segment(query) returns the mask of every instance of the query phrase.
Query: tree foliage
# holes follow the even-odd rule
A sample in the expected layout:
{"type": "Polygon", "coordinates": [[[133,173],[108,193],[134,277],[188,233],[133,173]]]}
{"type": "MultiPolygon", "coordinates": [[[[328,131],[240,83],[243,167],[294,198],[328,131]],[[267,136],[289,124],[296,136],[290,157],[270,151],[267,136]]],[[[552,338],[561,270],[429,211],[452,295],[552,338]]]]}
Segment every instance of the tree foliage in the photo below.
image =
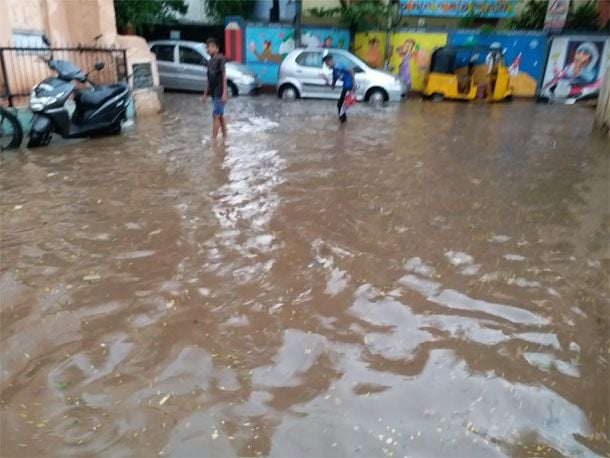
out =
{"type": "Polygon", "coordinates": [[[388,10],[389,6],[382,0],[362,0],[349,2],[346,0],[341,0],[341,7],[329,8],[313,8],[308,11],[312,16],[324,18],[336,18],[341,25],[346,26],[353,30],[360,30],[368,28],[383,27],[387,26],[388,10]]]}
{"type": "Polygon", "coordinates": [[[117,27],[120,31],[124,31],[131,30],[136,33],[140,33],[145,25],[172,22],[176,20],[176,14],[185,14],[188,10],[188,6],[184,0],[114,0],[114,4],[117,27]]]}
{"type": "MultiPolygon", "coordinates": [[[[574,6],[574,2],[571,2],[564,29],[572,31],[597,31],[602,30],[599,24],[599,14],[596,0],[588,0],[574,6]]],[[[549,0],[529,0],[521,14],[510,21],[509,26],[514,29],[533,30],[542,30],[544,27],[544,23],[549,0]]]]}
{"type": "Polygon", "coordinates": [[[530,30],[543,30],[548,3],[548,0],[529,0],[521,14],[513,19],[509,22],[509,27],[513,29],[530,30]]]}
{"type": "Polygon", "coordinates": [[[206,0],[205,6],[207,14],[216,23],[223,24],[226,16],[239,16],[245,19],[250,19],[254,5],[254,0],[206,0]]]}
{"type": "Polygon", "coordinates": [[[588,1],[581,3],[575,8],[571,8],[566,21],[565,29],[572,31],[596,31],[600,30],[599,21],[599,14],[596,0],[588,0],[588,1]]]}

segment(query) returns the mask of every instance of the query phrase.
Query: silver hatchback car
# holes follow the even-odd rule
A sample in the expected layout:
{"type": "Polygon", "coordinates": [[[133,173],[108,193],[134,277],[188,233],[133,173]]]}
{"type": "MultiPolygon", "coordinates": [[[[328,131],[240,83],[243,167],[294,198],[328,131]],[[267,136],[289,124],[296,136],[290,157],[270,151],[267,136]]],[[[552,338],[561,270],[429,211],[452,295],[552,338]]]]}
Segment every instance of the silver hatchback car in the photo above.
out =
{"type": "Polygon", "coordinates": [[[341,91],[342,82],[338,81],[334,90],[328,84],[331,80],[331,71],[323,63],[323,57],[327,54],[332,54],[335,65],[341,65],[355,71],[356,97],[358,101],[368,101],[374,104],[382,103],[386,101],[397,102],[404,98],[406,94],[406,88],[402,82],[392,74],[371,68],[351,53],[341,49],[309,49],[305,48],[295,50],[289,53],[280,65],[277,92],[279,97],[290,100],[301,97],[306,98],[321,98],[338,99],[341,91]]]}
{"type": "MultiPolygon", "coordinates": [[[[156,57],[161,85],[169,89],[196,91],[203,92],[207,82],[207,64],[210,59],[205,44],[197,42],[174,40],[150,41],[149,46],[156,57]]],[[[250,70],[244,65],[227,61],[226,68],[229,96],[233,96],[258,93],[262,86],[256,73],[250,70]]]]}

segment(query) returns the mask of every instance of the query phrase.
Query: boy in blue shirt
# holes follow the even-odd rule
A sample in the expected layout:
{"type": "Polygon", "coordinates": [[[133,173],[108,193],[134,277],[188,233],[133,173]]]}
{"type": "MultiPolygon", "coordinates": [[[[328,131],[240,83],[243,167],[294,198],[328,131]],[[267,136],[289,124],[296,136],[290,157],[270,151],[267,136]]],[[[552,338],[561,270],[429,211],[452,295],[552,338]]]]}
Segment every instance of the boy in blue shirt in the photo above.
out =
{"type": "Polygon", "coordinates": [[[339,118],[341,123],[345,123],[347,119],[346,113],[341,114],[341,109],[345,99],[347,92],[352,91],[354,84],[354,78],[355,72],[351,69],[349,70],[342,66],[334,66],[332,55],[328,54],[322,58],[324,63],[332,72],[332,88],[335,88],[337,80],[341,79],[343,83],[341,94],[337,104],[339,118]]]}

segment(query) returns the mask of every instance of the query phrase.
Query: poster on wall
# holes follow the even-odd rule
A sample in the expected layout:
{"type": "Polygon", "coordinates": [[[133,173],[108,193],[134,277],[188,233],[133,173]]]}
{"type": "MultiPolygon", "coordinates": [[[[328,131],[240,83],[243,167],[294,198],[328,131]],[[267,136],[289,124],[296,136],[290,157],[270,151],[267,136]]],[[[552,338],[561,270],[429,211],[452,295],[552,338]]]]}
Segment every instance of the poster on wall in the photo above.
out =
{"type": "Polygon", "coordinates": [[[409,90],[422,91],[424,86],[424,80],[429,68],[431,54],[436,48],[444,46],[447,42],[447,33],[405,32],[396,32],[390,38],[390,70],[397,75],[409,90]]]}
{"type": "Polygon", "coordinates": [[[360,32],[355,35],[353,53],[357,56],[372,68],[379,69],[383,67],[384,63],[385,46],[386,36],[386,32],[360,32]]]}
{"type": "Polygon", "coordinates": [[[517,0],[400,0],[400,11],[402,15],[407,16],[457,17],[476,16],[484,18],[510,18],[514,16],[517,0]]]}
{"type": "Polygon", "coordinates": [[[467,45],[494,46],[502,49],[505,64],[509,71],[511,87],[515,96],[522,97],[532,97],[536,95],[537,84],[542,74],[544,65],[546,44],[546,36],[541,33],[518,32],[501,34],[482,34],[478,32],[458,31],[450,35],[449,43],[455,45],[467,45]]]}
{"type": "Polygon", "coordinates": [[[599,93],[604,70],[610,54],[610,39],[602,36],[571,35],[555,37],[552,40],[540,96],[553,102],[570,104],[585,98],[596,98],[599,93]]]}
{"type": "Polygon", "coordinates": [[[548,2],[544,24],[544,30],[559,31],[564,27],[570,7],[570,0],[551,0],[548,2]]]}

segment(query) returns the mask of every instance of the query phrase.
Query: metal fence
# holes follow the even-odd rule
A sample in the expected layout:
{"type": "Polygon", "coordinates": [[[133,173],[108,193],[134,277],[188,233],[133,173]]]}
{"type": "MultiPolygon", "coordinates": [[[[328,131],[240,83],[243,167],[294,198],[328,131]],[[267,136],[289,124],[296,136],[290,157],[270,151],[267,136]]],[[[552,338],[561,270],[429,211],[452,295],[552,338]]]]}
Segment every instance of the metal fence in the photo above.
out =
{"type": "Polygon", "coordinates": [[[40,81],[54,73],[40,57],[62,60],[68,60],[85,72],[92,70],[96,62],[104,62],[106,67],[101,71],[91,72],[90,79],[93,83],[102,84],[109,84],[128,80],[126,49],[108,48],[67,46],[63,47],[37,48],[31,47],[0,47],[0,99],[7,100],[9,106],[26,105],[32,87],[40,81]]]}

